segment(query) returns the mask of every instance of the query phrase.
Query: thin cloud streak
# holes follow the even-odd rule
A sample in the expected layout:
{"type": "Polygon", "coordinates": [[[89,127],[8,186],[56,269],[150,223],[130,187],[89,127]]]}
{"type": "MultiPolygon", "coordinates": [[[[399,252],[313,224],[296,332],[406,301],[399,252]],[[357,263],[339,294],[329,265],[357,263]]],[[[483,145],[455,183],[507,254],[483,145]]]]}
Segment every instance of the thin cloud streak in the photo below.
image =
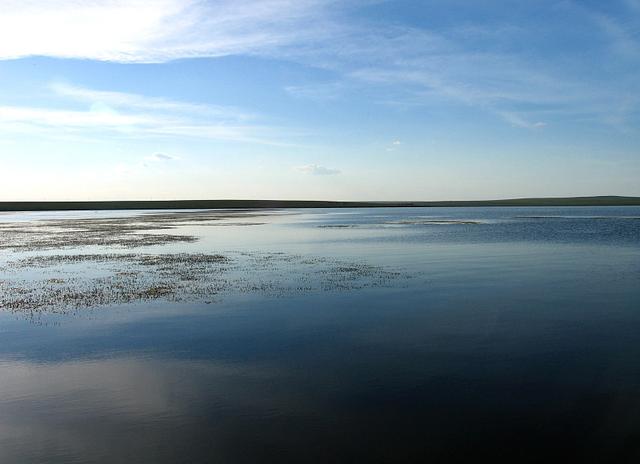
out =
{"type": "Polygon", "coordinates": [[[527,120],[520,115],[516,113],[510,112],[499,112],[498,114],[506,121],[513,125],[513,126],[528,129],[539,129],[544,128],[547,124],[541,121],[531,122],[527,120]]]}
{"type": "Polygon", "coordinates": [[[74,101],[80,101],[86,104],[86,109],[69,109],[17,106],[0,106],[0,133],[15,133],[58,137],[59,133],[97,138],[115,136],[139,138],[144,137],[173,137],[200,138],[270,145],[290,145],[279,140],[282,130],[248,121],[257,117],[241,110],[220,106],[188,103],[128,93],[95,90],[64,84],[54,84],[50,87],[56,95],[74,101]]]}
{"type": "Polygon", "coordinates": [[[285,91],[290,95],[296,98],[313,100],[318,101],[327,101],[336,100],[344,93],[345,85],[341,82],[333,82],[331,83],[324,83],[293,86],[289,86],[285,87],[285,91]]]}
{"type": "Polygon", "coordinates": [[[300,166],[296,167],[297,170],[305,174],[310,175],[319,176],[336,175],[341,173],[341,171],[336,169],[330,168],[315,164],[310,164],[308,165],[300,166]]]}
{"type": "Polygon", "coordinates": [[[103,134],[109,132],[131,137],[142,136],[176,136],[206,138],[234,141],[280,145],[277,140],[267,138],[273,136],[271,129],[265,126],[231,125],[189,121],[181,119],[147,114],[127,114],[106,110],[91,110],[83,111],[61,110],[33,107],[0,106],[0,122],[8,124],[0,128],[0,132],[10,132],[13,127],[22,128],[23,132],[29,129],[35,134],[46,134],[48,129],[57,129],[75,132],[80,132],[94,130],[103,134]]]}
{"type": "Polygon", "coordinates": [[[176,112],[206,116],[213,116],[224,119],[233,120],[245,120],[256,119],[256,115],[241,111],[237,108],[217,105],[191,103],[174,101],[163,98],[143,96],[129,93],[91,89],[63,83],[53,83],[50,87],[56,95],[91,104],[99,103],[118,108],[125,108],[131,110],[151,110],[176,112]]]}
{"type": "Polygon", "coordinates": [[[161,162],[171,161],[175,161],[180,159],[179,157],[161,152],[157,152],[153,154],[146,157],[145,158],[146,161],[161,162]]]}

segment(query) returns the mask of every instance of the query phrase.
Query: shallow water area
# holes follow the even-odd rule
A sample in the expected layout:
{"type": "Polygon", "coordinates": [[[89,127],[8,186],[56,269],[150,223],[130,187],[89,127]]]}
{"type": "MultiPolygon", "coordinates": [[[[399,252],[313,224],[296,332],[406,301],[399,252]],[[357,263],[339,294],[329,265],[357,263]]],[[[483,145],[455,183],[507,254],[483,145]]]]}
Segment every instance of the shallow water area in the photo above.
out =
{"type": "Polygon", "coordinates": [[[640,455],[640,219],[639,207],[479,208],[391,208],[279,210],[15,213],[0,216],[0,463],[49,462],[373,462],[462,461],[472,457],[538,462],[552,455],[588,462],[636,462],[640,455]]]}

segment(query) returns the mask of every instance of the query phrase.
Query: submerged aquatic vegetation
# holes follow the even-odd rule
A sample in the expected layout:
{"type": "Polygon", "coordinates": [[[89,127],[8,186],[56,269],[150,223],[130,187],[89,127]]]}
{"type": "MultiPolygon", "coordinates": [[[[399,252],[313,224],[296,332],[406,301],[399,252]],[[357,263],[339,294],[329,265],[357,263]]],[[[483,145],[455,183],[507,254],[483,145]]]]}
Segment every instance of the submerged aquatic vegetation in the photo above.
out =
{"type": "Polygon", "coordinates": [[[44,220],[26,223],[0,223],[0,249],[11,250],[11,257],[0,260],[0,309],[33,316],[44,313],[65,313],[86,308],[159,300],[178,302],[187,301],[210,303],[218,296],[251,293],[280,297],[299,292],[349,290],[386,285],[399,277],[398,273],[362,263],[346,262],[329,258],[279,252],[181,253],[136,252],[124,250],[154,244],[163,244],[175,241],[190,242],[198,240],[197,236],[175,234],[165,232],[187,224],[206,225],[256,225],[260,223],[239,221],[270,213],[246,211],[201,211],[155,214],[118,218],[44,220]],[[100,245],[83,253],[83,246],[100,245]],[[223,221],[232,218],[233,222],[223,221]]]}
{"type": "Polygon", "coordinates": [[[264,224],[260,222],[251,222],[243,220],[275,213],[243,210],[230,210],[228,211],[205,211],[144,214],[132,217],[96,218],[41,220],[37,221],[13,223],[0,223],[0,250],[32,251],[90,246],[115,246],[125,248],[131,248],[180,242],[185,243],[198,241],[197,236],[166,232],[188,224],[198,225],[235,226],[244,225],[249,226],[264,224]],[[228,222],[231,218],[235,222],[228,222]]]}
{"type": "Polygon", "coordinates": [[[65,313],[76,309],[131,303],[150,300],[210,302],[214,296],[244,293],[258,293],[275,297],[281,297],[301,292],[351,290],[388,285],[401,274],[370,265],[324,258],[282,253],[260,253],[234,252],[226,255],[195,253],[165,254],[82,254],[34,256],[10,262],[1,270],[7,278],[0,282],[0,309],[23,313],[65,313]],[[26,270],[36,275],[28,279],[18,277],[26,270]]]}
{"type": "Polygon", "coordinates": [[[457,220],[435,219],[408,219],[406,220],[388,221],[384,224],[403,225],[451,225],[455,224],[462,225],[474,225],[481,224],[481,221],[471,220],[457,220]]]}

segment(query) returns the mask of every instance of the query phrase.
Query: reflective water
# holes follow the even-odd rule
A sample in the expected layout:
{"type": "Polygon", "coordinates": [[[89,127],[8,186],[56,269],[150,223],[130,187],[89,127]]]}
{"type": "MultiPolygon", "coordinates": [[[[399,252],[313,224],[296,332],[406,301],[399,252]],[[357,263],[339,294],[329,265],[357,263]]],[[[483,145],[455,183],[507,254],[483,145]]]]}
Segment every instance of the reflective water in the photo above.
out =
{"type": "MultiPolygon", "coordinates": [[[[637,462],[640,457],[640,207],[569,208],[489,208],[302,210],[260,218],[262,225],[217,227],[184,224],[179,232],[198,235],[200,241],[146,247],[142,251],[160,253],[284,253],[370,264],[400,275],[385,285],[351,289],[325,288],[280,295],[231,291],[215,302],[156,300],[29,318],[18,312],[0,312],[0,463],[125,462],[129,463],[202,462],[467,462],[485,457],[520,462],[538,462],[553,455],[577,462],[637,462]]],[[[4,262],[40,253],[0,250],[4,262]]],[[[300,272],[297,266],[282,262],[277,275],[300,272]]],[[[100,251],[100,247],[85,247],[82,252],[100,251]]],[[[19,214],[5,220],[20,221],[19,214]]]]}

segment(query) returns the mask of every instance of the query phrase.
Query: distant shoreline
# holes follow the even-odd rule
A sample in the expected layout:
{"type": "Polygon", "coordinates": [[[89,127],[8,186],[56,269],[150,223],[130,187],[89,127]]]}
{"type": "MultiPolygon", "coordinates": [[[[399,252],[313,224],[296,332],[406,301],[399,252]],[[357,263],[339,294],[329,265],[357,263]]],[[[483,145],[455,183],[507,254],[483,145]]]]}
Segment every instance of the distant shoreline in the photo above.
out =
{"type": "Polygon", "coordinates": [[[134,210],[157,209],[240,209],[309,208],[350,208],[373,207],[476,207],[501,206],[640,206],[640,197],[604,196],[586,197],[540,198],[528,198],[493,200],[465,201],[347,201],[309,201],[287,200],[173,200],[151,201],[42,201],[0,202],[0,211],[61,211],[84,210],[134,210]]]}

